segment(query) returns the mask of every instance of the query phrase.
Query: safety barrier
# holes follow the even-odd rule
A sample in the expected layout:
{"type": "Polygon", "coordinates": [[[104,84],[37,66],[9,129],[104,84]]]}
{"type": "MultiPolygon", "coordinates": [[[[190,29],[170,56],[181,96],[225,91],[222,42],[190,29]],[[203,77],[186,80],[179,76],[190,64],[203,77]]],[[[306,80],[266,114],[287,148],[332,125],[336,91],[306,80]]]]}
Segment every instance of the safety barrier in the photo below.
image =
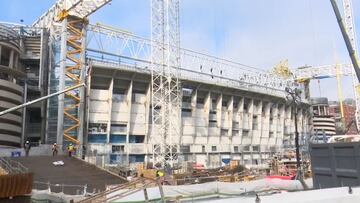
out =
{"type": "Polygon", "coordinates": [[[19,174],[13,174],[1,175],[0,178],[0,198],[5,198],[23,195],[31,193],[32,189],[33,178],[33,174],[31,173],[23,173],[19,174]]]}

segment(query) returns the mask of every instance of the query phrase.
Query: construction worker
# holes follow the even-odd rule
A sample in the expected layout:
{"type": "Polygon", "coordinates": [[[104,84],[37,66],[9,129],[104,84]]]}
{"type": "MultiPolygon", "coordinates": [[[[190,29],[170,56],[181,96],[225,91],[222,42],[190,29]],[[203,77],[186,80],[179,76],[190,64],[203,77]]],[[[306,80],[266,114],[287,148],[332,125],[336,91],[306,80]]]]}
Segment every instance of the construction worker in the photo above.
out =
{"type": "Polygon", "coordinates": [[[29,152],[31,148],[30,142],[28,141],[26,141],[24,145],[24,148],[26,157],[30,156],[29,155],[29,152]]]}
{"type": "Polygon", "coordinates": [[[72,157],[72,152],[74,151],[74,147],[72,143],[70,143],[68,147],[68,153],[69,157],[72,157]]]}
{"type": "Polygon", "coordinates": [[[159,170],[157,170],[156,173],[156,178],[160,181],[158,182],[162,185],[164,181],[164,175],[165,175],[163,171],[159,170]]]}
{"type": "Polygon", "coordinates": [[[55,156],[58,154],[58,148],[57,143],[54,143],[52,147],[52,155],[55,156]]]}

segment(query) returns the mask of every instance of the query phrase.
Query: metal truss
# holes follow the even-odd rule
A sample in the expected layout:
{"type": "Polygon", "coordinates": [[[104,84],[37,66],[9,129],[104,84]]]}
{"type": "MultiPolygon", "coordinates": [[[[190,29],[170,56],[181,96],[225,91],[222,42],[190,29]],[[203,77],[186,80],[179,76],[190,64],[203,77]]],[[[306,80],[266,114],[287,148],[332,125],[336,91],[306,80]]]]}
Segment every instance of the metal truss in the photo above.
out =
{"type": "Polygon", "coordinates": [[[87,17],[94,12],[99,9],[103,6],[111,1],[112,0],[58,0],[53,6],[35,21],[32,25],[34,27],[38,27],[49,28],[59,23],[59,20],[63,17],[68,15],[80,18],[82,19],[87,17]]]}
{"type": "MultiPolygon", "coordinates": [[[[82,19],[75,17],[68,17],[63,22],[63,32],[62,39],[64,43],[62,43],[62,55],[60,65],[60,67],[63,72],[60,83],[61,88],[63,89],[78,85],[83,83],[84,71],[84,60],[85,38],[84,40],[86,22],[82,19]]],[[[67,92],[63,97],[63,107],[58,108],[61,115],[63,110],[63,118],[59,118],[58,125],[59,131],[62,132],[65,139],[76,144],[82,144],[81,131],[83,108],[83,88],[67,92]]]]}
{"type": "MultiPolygon", "coordinates": [[[[194,80],[206,83],[214,84],[267,94],[285,97],[284,91],[285,87],[295,85],[292,79],[286,80],[269,72],[232,61],[216,57],[190,50],[180,48],[180,63],[179,74],[182,79],[194,80]]],[[[129,65],[141,68],[145,71],[150,68],[151,63],[150,56],[152,44],[157,44],[148,39],[137,36],[129,32],[98,24],[96,25],[88,25],[87,30],[87,57],[94,59],[98,61],[109,62],[109,64],[118,63],[129,65]]]]}
{"type": "MultiPolygon", "coordinates": [[[[293,71],[294,76],[296,80],[320,79],[328,78],[332,78],[336,77],[337,73],[337,69],[336,65],[326,65],[322,66],[314,67],[310,66],[300,67],[293,71]]],[[[339,75],[344,76],[351,76],[352,74],[353,68],[352,64],[339,64],[339,75]]]]}
{"type": "MultiPolygon", "coordinates": [[[[350,40],[350,42],[354,50],[356,57],[358,54],[358,49],[357,45],[356,32],[353,14],[352,0],[343,0],[343,6],[344,12],[345,18],[344,16],[345,27],[350,40]]],[[[360,124],[360,93],[358,89],[359,87],[359,82],[356,75],[355,70],[356,69],[352,68],[352,77],[354,89],[354,95],[356,106],[356,123],[359,130],[360,124]]]]}
{"type": "Polygon", "coordinates": [[[152,128],[150,142],[154,145],[153,154],[153,166],[160,168],[165,168],[167,164],[172,167],[177,161],[177,155],[179,150],[180,136],[180,123],[181,119],[180,115],[181,93],[181,89],[179,81],[180,53],[179,20],[179,0],[151,0],[151,39],[153,43],[151,45],[151,85],[152,95],[151,93],[152,102],[151,106],[152,112],[152,128]]]}

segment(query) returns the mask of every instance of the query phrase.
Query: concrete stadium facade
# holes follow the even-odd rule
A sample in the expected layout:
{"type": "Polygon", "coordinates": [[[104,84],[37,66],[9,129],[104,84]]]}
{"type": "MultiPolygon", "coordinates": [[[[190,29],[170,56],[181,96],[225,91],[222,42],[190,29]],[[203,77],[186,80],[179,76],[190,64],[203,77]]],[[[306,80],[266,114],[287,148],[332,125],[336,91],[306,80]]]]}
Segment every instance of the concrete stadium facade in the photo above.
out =
{"type": "MultiPolygon", "coordinates": [[[[8,41],[0,41],[0,111],[13,107],[22,103],[23,101],[23,87],[19,84],[19,80],[24,74],[21,69],[19,61],[20,55],[20,44],[13,40],[8,41]]],[[[6,115],[0,116],[0,146],[20,146],[22,131],[22,110],[18,110],[6,115]]],[[[7,27],[3,27],[0,32],[1,37],[7,37],[12,38],[17,36],[15,32],[7,27]]]]}
{"type": "MultiPolygon", "coordinates": [[[[234,88],[182,78],[181,131],[179,142],[179,161],[192,161],[203,164],[207,167],[218,167],[230,159],[235,159],[246,165],[262,165],[271,155],[287,146],[293,145],[295,132],[294,123],[294,118],[291,105],[283,98],[265,94],[234,88]]],[[[148,70],[142,70],[122,65],[114,65],[98,62],[92,62],[91,73],[89,81],[90,89],[87,100],[88,122],[88,150],[101,154],[108,154],[110,163],[118,163],[151,162],[154,145],[151,141],[152,132],[151,113],[151,76],[148,70]]],[[[308,111],[309,105],[303,103],[298,110],[299,135],[308,134],[310,116],[308,111]]]]}

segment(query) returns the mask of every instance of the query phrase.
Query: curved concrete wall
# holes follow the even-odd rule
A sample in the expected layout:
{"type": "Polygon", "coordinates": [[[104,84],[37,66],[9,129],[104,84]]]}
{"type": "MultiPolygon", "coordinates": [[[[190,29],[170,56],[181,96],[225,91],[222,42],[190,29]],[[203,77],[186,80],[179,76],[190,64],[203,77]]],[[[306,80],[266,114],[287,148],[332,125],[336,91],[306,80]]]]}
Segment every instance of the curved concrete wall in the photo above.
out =
{"type": "MultiPolygon", "coordinates": [[[[0,146],[8,146],[19,147],[21,142],[22,115],[22,110],[18,110],[13,112],[0,116],[0,146]]],[[[0,79],[0,110],[2,111],[20,104],[24,101],[22,96],[23,92],[23,88],[15,83],[8,81],[0,79]]]]}
{"type": "MultiPolygon", "coordinates": [[[[0,111],[5,110],[23,103],[23,87],[17,84],[20,78],[26,77],[25,75],[21,70],[19,62],[20,53],[19,44],[19,40],[16,40],[17,36],[17,32],[10,28],[4,25],[0,25],[0,35],[6,38],[6,37],[15,38],[15,40],[11,40],[0,42],[0,111]]],[[[22,126],[22,110],[17,110],[2,116],[0,116],[0,146],[13,147],[19,147],[21,142],[22,126]]]]}

